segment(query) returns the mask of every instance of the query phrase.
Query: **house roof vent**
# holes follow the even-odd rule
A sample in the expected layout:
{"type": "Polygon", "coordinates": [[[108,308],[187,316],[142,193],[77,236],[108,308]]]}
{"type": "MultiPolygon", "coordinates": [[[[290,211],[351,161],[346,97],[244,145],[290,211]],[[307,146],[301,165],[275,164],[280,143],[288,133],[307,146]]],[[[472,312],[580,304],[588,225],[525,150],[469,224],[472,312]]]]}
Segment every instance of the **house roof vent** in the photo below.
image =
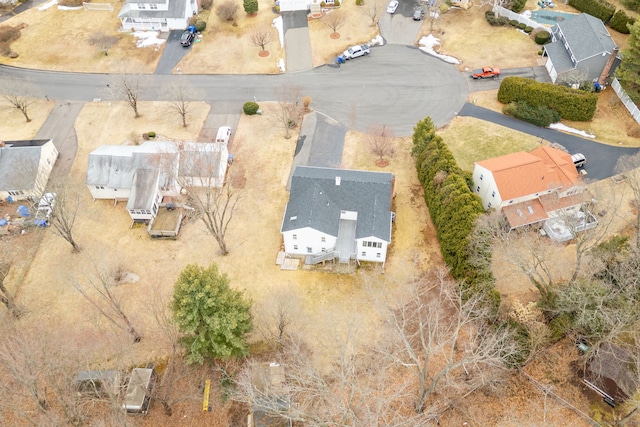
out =
{"type": "Polygon", "coordinates": [[[341,177],[340,176],[336,176],[335,179],[335,184],[336,186],[340,186],[341,181],[341,177]]]}
{"type": "Polygon", "coordinates": [[[291,216],[290,219],[290,221],[293,221],[297,219],[297,216],[291,216]]]}

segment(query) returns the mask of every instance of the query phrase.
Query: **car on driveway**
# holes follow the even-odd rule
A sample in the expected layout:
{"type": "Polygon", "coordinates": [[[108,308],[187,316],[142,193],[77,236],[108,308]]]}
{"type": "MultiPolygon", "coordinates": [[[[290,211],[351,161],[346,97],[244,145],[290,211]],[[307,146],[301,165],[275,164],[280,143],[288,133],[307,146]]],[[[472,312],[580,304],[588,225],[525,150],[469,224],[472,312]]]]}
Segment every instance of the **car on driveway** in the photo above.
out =
{"type": "Polygon", "coordinates": [[[344,51],[341,56],[346,60],[347,60],[361,56],[369,55],[370,49],[369,45],[364,44],[360,45],[355,45],[344,51]]]}
{"type": "Polygon", "coordinates": [[[388,5],[386,10],[388,13],[393,14],[395,13],[399,5],[399,4],[398,0],[391,0],[388,5]]]}
{"type": "Polygon", "coordinates": [[[186,29],[181,36],[180,42],[183,47],[187,47],[191,45],[193,42],[195,38],[195,31],[193,31],[189,29],[186,29]]]}
{"type": "Polygon", "coordinates": [[[415,21],[419,21],[423,19],[425,14],[423,9],[419,8],[415,10],[413,14],[413,20],[415,21]]]}

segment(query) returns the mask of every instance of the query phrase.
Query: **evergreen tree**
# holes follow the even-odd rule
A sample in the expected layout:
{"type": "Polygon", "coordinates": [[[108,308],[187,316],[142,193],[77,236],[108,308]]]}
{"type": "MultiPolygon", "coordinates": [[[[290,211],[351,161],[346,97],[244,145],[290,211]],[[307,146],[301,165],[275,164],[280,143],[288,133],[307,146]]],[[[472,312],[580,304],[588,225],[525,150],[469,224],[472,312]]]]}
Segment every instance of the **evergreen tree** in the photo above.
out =
{"type": "Polygon", "coordinates": [[[244,9],[247,14],[252,15],[258,12],[258,0],[243,0],[243,5],[244,9]]]}
{"type": "Polygon", "coordinates": [[[242,293],[230,288],[228,277],[218,271],[217,266],[213,264],[206,268],[190,263],[181,273],[174,287],[174,296],[170,306],[175,320],[182,334],[181,341],[187,351],[187,359],[190,364],[196,362],[202,364],[205,358],[224,359],[245,355],[247,351],[245,336],[252,328],[251,303],[243,297],[242,293]]]}
{"type": "Polygon", "coordinates": [[[623,50],[621,63],[616,72],[617,76],[631,97],[636,99],[640,98],[640,20],[630,27],[630,34],[628,38],[628,48],[623,50]]]}

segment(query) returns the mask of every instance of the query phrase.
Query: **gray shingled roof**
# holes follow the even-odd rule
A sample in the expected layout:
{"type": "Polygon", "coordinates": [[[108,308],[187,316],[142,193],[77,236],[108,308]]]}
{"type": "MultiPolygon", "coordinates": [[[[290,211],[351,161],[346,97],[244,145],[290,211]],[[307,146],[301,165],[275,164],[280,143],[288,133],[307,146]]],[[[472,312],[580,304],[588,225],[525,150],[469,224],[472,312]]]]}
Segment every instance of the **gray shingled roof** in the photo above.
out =
{"type": "Polygon", "coordinates": [[[5,146],[0,148],[0,189],[8,191],[15,190],[25,190],[34,188],[42,150],[42,146],[48,142],[48,138],[41,140],[4,141],[5,146]]]}
{"type": "MultiPolygon", "coordinates": [[[[574,18],[559,22],[554,26],[560,29],[570,47],[571,51],[578,62],[583,60],[604,53],[602,52],[612,53],[616,45],[612,39],[605,26],[601,20],[586,13],[582,13],[574,18]]],[[[552,28],[552,32],[556,33],[556,28],[552,28]]]]}
{"type": "Polygon", "coordinates": [[[158,170],[148,169],[137,169],[134,176],[133,183],[127,205],[127,209],[151,209],[154,197],[156,193],[156,182],[158,178],[159,172],[158,170]]]}
{"type": "Polygon", "coordinates": [[[558,74],[570,70],[574,68],[574,64],[571,60],[570,56],[561,40],[557,40],[557,41],[544,45],[544,49],[551,60],[555,69],[558,74]]]}
{"type": "Polygon", "coordinates": [[[163,1],[143,0],[126,0],[118,15],[118,18],[185,18],[186,2],[191,0],[167,0],[163,1]],[[152,10],[148,9],[142,10],[132,10],[129,4],[163,4],[168,2],[168,10],[152,10]]]}
{"type": "Polygon", "coordinates": [[[391,235],[391,199],[394,176],[389,173],[371,172],[339,169],[298,166],[292,176],[290,198],[286,208],[281,231],[284,232],[309,227],[334,236],[338,235],[341,210],[358,212],[356,234],[356,239],[374,236],[390,243],[391,235]],[[336,185],[336,177],[340,177],[340,185],[336,185]]]}

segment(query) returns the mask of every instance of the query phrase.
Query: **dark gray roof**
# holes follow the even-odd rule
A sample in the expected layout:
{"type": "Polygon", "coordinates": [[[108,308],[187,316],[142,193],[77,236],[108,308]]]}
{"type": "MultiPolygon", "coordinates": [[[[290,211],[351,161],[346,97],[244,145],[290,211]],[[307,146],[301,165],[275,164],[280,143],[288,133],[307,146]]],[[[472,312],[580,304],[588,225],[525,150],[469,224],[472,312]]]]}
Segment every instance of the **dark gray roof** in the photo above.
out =
{"type": "Polygon", "coordinates": [[[185,18],[186,3],[192,0],[167,0],[161,1],[155,0],[126,0],[118,15],[118,18],[185,18]],[[148,9],[142,10],[132,10],[129,4],[164,4],[168,2],[168,10],[152,10],[148,9]]]}
{"type": "Polygon", "coordinates": [[[559,28],[568,43],[571,51],[578,62],[583,60],[606,52],[611,54],[616,46],[602,21],[597,18],[585,13],[581,14],[571,19],[559,22],[552,28],[552,32],[556,35],[559,28]]]}
{"type": "Polygon", "coordinates": [[[391,201],[394,177],[389,173],[298,166],[292,177],[290,195],[282,225],[282,232],[309,227],[337,237],[340,220],[341,210],[357,212],[356,239],[374,236],[390,243],[391,233],[391,201]],[[340,184],[336,185],[336,178],[340,177],[340,184]]]}
{"type": "Polygon", "coordinates": [[[557,41],[544,45],[544,49],[551,60],[555,69],[558,74],[570,70],[574,68],[574,64],[571,60],[570,56],[561,40],[555,40],[557,41]]]}
{"type": "Polygon", "coordinates": [[[137,167],[134,163],[134,159],[132,154],[135,149],[135,146],[101,146],[90,154],[87,169],[87,174],[86,185],[98,185],[113,188],[130,188],[137,167]]]}
{"type": "Polygon", "coordinates": [[[227,161],[221,158],[221,146],[218,144],[209,144],[212,146],[201,149],[191,149],[187,147],[180,152],[178,176],[181,177],[217,178],[221,160],[227,161]]]}
{"type": "Polygon", "coordinates": [[[41,140],[4,141],[4,147],[0,147],[0,189],[7,191],[16,190],[25,190],[32,189],[35,185],[40,160],[42,153],[42,146],[51,140],[46,139],[41,140]]]}

